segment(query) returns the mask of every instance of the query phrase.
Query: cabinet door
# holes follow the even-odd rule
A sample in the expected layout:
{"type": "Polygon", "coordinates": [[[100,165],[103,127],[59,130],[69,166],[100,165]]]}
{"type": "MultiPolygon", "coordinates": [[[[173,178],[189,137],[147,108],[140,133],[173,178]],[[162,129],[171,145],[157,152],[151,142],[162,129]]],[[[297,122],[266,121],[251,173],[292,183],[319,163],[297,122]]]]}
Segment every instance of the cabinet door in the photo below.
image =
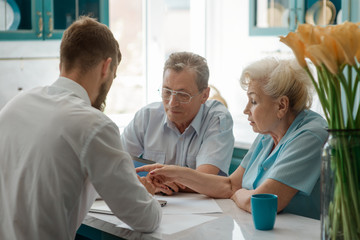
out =
{"type": "Polygon", "coordinates": [[[291,31],[295,31],[299,24],[307,23],[315,25],[320,25],[322,26],[341,23],[347,20],[351,21],[355,18],[350,18],[350,15],[354,15],[351,10],[356,1],[344,0],[250,0],[250,22],[249,31],[250,35],[275,35],[273,36],[284,35],[291,31]]]}
{"type": "Polygon", "coordinates": [[[54,0],[50,1],[44,1],[44,17],[45,21],[44,36],[47,39],[60,39],[64,30],[73,22],[77,19],[82,15],[86,15],[95,18],[99,21],[107,25],[109,21],[108,18],[108,0],[54,0]]]}
{"type": "Polygon", "coordinates": [[[345,1],[341,0],[297,0],[297,13],[296,17],[297,17],[299,23],[308,23],[308,24],[324,26],[329,25],[339,24],[348,19],[349,14],[345,11],[344,15],[343,10],[342,4],[346,6],[345,1]]]}
{"type": "Polygon", "coordinates": [[[33,0],[0,0],[0,40],[7,40],[14,39],[18,40],[29,39],[42,39],[43,20],[42,11],[42,2],[33,0]]]}
{"type": "Polygon", "coordinates": [[[282,35],[286,33],[295,29],[296,23],[296,0],[250,0],[249,4],[250,8],[249,19],[249,35],[282,35]]]}
{"type": "Polygon", "coordinates": [[[0,0],[0,40],[32,40],[37,39],[41,40],[52,39],[61,39],[64,30],[76,19],[82,15],[87,15],[97,19],[101,22],[108,25],[108,0],[0,0]]]}

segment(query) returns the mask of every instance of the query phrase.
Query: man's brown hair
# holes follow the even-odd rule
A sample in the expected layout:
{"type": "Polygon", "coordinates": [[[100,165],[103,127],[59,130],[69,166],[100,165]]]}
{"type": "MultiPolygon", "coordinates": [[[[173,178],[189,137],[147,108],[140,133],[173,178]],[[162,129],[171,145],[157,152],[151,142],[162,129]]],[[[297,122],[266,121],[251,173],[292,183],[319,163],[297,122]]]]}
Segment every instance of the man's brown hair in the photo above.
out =
{"type": "Polygon", "coordinates": [[[64,32],[60,48],[60,62],[65,71],[70,71],[75,68],[79,69],[82,73],[86,72],[103,60],[112,57],[111,68],[112,69],[120,63],[121,59],[121,54],[118,43],[109,28],[105,25],[98,22],[94,19],[86,16],[82,16],[76,21],[64,32]]]}

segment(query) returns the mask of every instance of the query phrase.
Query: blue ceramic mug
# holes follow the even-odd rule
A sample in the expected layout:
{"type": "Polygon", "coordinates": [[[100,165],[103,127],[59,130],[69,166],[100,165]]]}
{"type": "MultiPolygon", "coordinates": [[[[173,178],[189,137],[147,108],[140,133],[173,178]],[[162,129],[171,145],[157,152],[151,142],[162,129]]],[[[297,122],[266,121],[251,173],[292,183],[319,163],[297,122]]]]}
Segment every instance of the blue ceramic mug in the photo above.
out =
{"type": "Polygon", "coordinates": [[[255,194],[251,196],[251,208],[253,221],[256,229],[261,230],[269,230],[273,229],[274,226],[277,213],[278,198],[277,195],[271,194],[255,194]]]}

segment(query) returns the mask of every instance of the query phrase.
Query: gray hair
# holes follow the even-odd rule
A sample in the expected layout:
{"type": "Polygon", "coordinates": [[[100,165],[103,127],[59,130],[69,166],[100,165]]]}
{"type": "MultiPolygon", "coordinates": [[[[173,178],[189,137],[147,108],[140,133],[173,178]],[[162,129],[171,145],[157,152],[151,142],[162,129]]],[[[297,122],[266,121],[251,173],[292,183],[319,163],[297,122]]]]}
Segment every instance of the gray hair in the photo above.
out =
{"type": "Polygon", "coordinates": [[[196,83],[199,91],[204,89],[208,87],[209,74],[209,70],[206,59],[196,54],[189,52],[176,52],[171,54],[165,63],[163,71],[163,77],[166,70],[171,69],[177,72],[180,72],[184,70],[188,70],[196,72],[196,83]]]}
{"type": "Polygon", "coordinates": [[[312,103],[313,85],[310,78],[305,70],[297,63],[296,59],[287,59],[265,58],[251,64],[244,69],[240,78],[241,87],[245,90],[247,90],[248,86],[251,81],[256,81],[261,83],[264,93],[274,98],[277,98],[281,96],[287,96],[289,99],[289,108],[296,113],[298,113],[305,109],[310,108],[312,103]]]}

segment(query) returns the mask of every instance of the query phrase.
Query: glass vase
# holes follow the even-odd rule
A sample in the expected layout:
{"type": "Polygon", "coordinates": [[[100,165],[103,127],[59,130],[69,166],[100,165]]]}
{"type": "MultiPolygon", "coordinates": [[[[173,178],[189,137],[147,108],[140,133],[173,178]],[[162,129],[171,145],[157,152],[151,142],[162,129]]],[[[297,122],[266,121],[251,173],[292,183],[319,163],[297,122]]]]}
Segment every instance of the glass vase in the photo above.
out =
{"type": "Polygon", "coordinates": [[[321,239],[331,240],[340,239],[349,240],[360,239],[360,129],[355,130],[328,130],[329,134],[327,142],[325,143],[322,157],[321,186],[322,191],[321,196],[321,239]]]}

